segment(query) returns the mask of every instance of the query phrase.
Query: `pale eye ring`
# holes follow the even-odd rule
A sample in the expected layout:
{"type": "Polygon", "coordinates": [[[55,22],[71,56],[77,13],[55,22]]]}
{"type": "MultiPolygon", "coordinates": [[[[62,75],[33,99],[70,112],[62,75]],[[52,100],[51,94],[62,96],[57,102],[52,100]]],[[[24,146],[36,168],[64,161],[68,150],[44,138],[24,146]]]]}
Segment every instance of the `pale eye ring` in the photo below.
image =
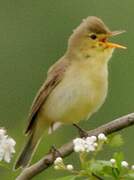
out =
{"type": "Polygon", "coordinates": [[[94,40],[98,37],[94,34],[93,34],[89,36],[91,37],[90,38],[94,40]]]}

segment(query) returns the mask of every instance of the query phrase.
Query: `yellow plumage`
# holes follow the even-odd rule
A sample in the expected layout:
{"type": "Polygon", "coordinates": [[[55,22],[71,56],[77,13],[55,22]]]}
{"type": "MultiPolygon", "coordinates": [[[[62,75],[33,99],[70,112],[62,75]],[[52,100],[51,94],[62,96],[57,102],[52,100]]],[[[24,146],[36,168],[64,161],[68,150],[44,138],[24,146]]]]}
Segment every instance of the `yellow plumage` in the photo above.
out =
{"type": "Polygon", "coordinates": [[[48,77],[40,90],[35,99],[32,106],[29,117],[29,122],[27,127],[26,132],[29,136],[29,139],[19,158],[16,163],[15,168],[27,166],[36,147],[40,140],[45,129],[51,129],[51,133],[55,129],[54,126],[60,124],[58,123],[69,124],[77,123],[81,120],[87,119],[89,117],[102,105],[105,99],[107,93],[108,85],[108,62],[113,52],[114,48],[124,48],[123,46],[107,42],[107,38],[113,35],[119,34],[121,32],[111,32],[99,18],[95,17],[88,17],[85,21],[81,23],[73,33],[69,39],[68,46],[67,50],[64,56],[55,64],[51,67],[48,73],[48,77]]]}
{"type": "Polygon", "coordinates": [[[65,74],[63,79],[53,91],[45,103],[42,108],[42,116],[44,116],[44,119],[48,119],[53,122],[57,121],[68,124],[69,123],[74,123],[79,122],[79,121],[88,117],[96,111],[101,105],[103,103],[107,93],[107,88],[108,82],[107,77],[108,73],[107,69],[107,65],[109,57],[110,56],[106,57],[102,56],[104,57],[99,57],[96,59],[87,58],[74,61],[72,61],[65,74]]]}

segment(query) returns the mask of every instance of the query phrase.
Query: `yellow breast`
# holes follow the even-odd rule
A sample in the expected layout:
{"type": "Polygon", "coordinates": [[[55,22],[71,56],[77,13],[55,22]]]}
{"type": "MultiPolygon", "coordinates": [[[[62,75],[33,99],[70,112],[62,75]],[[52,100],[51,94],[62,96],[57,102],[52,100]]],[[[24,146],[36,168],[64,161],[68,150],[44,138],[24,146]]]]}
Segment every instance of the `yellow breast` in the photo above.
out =
{"type": "Polygon", "coordinates": [[[46,118],[52,121],[59,121],[65,123],[74,123],[86,118],[94,113],[101,105],[103,103],[107,93],[107,65],[102,64],[100,63],[96,65],[98,66],[94,66],[94,61],[88,61],[88,60],[83,63],[84,62],[72,62],[72,63],[66,72],[63,79],[59,84],[52,92],[45,103],[42,110],[45,120],[46,118]]]}

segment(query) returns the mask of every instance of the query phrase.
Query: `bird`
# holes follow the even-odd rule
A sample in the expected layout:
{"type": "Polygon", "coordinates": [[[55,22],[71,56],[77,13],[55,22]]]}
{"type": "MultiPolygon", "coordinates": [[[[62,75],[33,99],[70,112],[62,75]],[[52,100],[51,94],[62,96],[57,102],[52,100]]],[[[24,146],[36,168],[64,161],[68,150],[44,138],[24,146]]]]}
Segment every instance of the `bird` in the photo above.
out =
{"type": "Polygon", "coordinates": [[[28,123],[25,132],[28,137],[27,142],[19,156],[15,164],[15,169],[19,168],[19,167],[23,168],[28,167],[30,163],[34,153],[43,135],[45,130],[47,130],[49,134],[52,133],[63,124],[78,124],[82,120],[87,120],[101,107],[105,100],[107,95],[108,89],[108,63],[115,49],[118,48],[126,49],[126,47],[118,44],[114,43],[108,41],[109,38],[115,36],[124,32],[125,31],[111,31],[104,23],[100,18],[93,16],[87,16],[73,32],[69,38],[66,52],[56,63],[49,68],[46,79],[42,86],[39,90],[31,106],[28,118],[28,123]]]}

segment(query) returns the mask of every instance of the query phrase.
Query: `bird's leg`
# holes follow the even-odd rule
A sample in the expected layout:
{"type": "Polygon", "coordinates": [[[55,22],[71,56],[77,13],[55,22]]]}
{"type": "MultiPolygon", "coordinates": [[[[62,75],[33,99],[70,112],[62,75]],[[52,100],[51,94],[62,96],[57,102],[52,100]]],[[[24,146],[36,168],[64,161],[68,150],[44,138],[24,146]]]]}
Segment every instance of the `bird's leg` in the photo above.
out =
{"type": "Polygon", "coordinates": [[[57,157],[61,157],[62,156],[58,149],[57,149],[55,145],[52,145],[51,149],[50,150],[51,154],[52,152],[53,159],[54,161],[57,157]]]}
{"type": "Polygon", "coordinates": [[[79,126],[77,124],[73,123],[73,127],[74,125],[77,129],[81,138],[89,136],[88,135],[88,133],[83,129],[79,126]]]}

